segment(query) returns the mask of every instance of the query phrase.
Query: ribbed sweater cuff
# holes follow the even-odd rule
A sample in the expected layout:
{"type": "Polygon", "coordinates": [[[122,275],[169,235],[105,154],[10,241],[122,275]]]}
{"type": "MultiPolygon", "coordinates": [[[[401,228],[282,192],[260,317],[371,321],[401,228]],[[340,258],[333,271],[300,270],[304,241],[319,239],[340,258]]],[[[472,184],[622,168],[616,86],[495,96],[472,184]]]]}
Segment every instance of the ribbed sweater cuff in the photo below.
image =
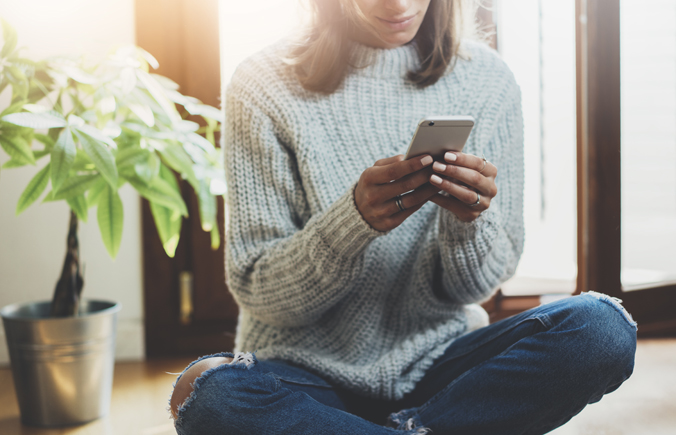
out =
{"type": "Polygon", "coordinates": [[[462,221],[450,211],[441,209],[441,231],[446,234],[446,240],[454,242],[462,242],[473,239],[475,237],[477,229],[487,218],[488,211],[481,214],[477,219],[472,222],[464,222],[462,221]]]}
{"type": "Polygon", "coordinates": [[[378,237],[388,233],[372,229],[369,223],[364,220],[355,203],[354,194],[355,184],[328,209],[318,229],[322,239],[340,258],[351,258],[362,253],[369,243],[378,237]]]}

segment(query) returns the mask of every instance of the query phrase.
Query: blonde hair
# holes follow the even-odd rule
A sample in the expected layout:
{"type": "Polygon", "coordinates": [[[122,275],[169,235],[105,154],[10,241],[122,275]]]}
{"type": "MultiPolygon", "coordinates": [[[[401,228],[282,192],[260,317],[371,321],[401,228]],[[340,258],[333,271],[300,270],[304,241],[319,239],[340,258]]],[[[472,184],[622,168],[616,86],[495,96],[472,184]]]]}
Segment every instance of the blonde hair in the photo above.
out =
{"type": "MultiPolygon", "coordinates": [[[[354,65],[353,55],[355,44],[350,38],[350,31],[356,28],[368,30],[365,26],[365,17],[354,0],[309,0],[312,11],[311,23],[303,36],[291,50],[286,60],[305,89],[330,95],[341,85],[350,67],[360,67],[364,65],[354,65]]],[[[431,0],[421,26],[414,39],[420,59],[420,69],[408,72],[407,79],[421,88],[434,84],[450,68],[452,69],[458,56],[461,38],[475,36],[477,32],[475,19],[476,5],[475,1],[460,0],[431,0]]]]}

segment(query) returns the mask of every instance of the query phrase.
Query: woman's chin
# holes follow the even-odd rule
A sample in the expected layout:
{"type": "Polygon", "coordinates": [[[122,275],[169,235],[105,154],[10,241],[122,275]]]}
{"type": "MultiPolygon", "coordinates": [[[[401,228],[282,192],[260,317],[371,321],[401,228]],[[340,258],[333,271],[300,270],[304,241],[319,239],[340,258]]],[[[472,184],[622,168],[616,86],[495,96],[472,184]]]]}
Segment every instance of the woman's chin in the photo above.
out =
{"type": "Polygon", "coordinates": [[[411,34],[408,33],[404,34],[397,34],[389,35],[385,37],[382,37],[383,44],[383,48],[387,48],[390,49],[399,47],[407,44],[413,40],[415,33],[411,34]]]}

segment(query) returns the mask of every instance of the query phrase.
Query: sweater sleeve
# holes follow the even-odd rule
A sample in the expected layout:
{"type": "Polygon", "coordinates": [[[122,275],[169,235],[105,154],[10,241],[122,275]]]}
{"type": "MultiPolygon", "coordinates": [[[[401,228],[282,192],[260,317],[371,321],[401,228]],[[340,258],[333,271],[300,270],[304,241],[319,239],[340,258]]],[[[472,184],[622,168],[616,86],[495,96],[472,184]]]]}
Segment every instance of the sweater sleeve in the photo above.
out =
{"type": "Polygon", "coordinates": [[[326,210],[310,217],[306,200],[294,153],[280,138],[279,130],[273,121],[259,105],[239,92],[228,92],[225,100],[226,122],[225,141],[226,169],[228,188],[228,224],[226,250],[226,266],[228,286],[241,309],[262,322],[279,327],[291,327],[311,324],[352,290],[362,268],[363,253],[371,241],[383,234],[373,229],[361,216],[354,202],[354,184],[326,210]]]}
{"type": "Polygon", "coordinates": [[[489,206],[474,222],[464,223],[446,209],[441,209],[439,215],[439,235],[438,239],[442,270],[442,287],[447,296],[454,302],[466,304],[479,302],[489,298],[501,283],[513,276],[523,249],[524,240],[523,197],[524,182],[523,127],[520,93],[515,85],[514,92],[497,116],[495,127],[483,140],[479,137],[478,142],[487,159],[499,169],[496,179],[498,193],[489,206]]]}

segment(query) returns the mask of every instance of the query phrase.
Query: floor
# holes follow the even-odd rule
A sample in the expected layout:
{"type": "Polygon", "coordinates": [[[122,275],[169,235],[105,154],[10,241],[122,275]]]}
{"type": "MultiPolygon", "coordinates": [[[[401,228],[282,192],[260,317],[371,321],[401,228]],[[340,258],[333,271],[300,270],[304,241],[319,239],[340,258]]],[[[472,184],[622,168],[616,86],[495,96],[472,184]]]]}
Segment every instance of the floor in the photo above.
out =
{"type": "MultiPolygon", "coordinates": [[[[567,424],[551,433],[557,435],[676,435],[676,339],[644,340],[639,342],[634,375],[616,392],[606,397],[599,403],[589,406],[567,424]]],[[[166,373],[178,372],[189,363],[189,359],[176,359],[122,364],[116,366],[110,416],[86,425],[63,429],[39,429],[21,425],[10,370],[0,368],[0,384],[4,387],[0,391],[0,435],[170,435],[175,433],[165,407],[175,376],[166,373]]]]}
{"type": "Polygon", "coordinates": [[[0,369],[0,385],[4,386],[0,392],[0,435],[7,435],[169,435],[176,434],[166,408],[169,395],[176,375],[166,374],[180,372],[192,359],[174,359],[132,363],[120,363],[116,364],[110,413],[107,417],[82,426],[58,429],[45,429],[23,426],[20,421],[18,405],[16,399],[10,369],[0,369]]]}

